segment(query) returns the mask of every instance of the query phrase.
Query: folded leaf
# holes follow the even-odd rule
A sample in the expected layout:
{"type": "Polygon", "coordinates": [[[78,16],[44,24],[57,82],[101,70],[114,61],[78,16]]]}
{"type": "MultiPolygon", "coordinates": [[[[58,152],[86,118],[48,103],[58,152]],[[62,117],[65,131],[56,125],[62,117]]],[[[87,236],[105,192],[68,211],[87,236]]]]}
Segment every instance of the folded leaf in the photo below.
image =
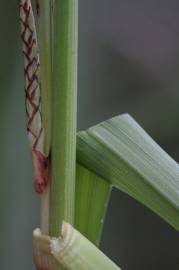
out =
{"type": "Polygon", "coordinates": [[[76,193],[75,216],[75,228],[79,231],[92,242],[96,245],[99,245],[100,240],[104,221],[109,199],[111,192],[111,184],[106,181],[92,172],[77,163],[76,174],[76,190],[75,195],[76,193]]]}
{"type": "Polygon", "coordinates": [[[133,118],[128,115],[121,115],[101,123],[85,131],[79,132],[77,138],[77,161],[89,169],[93,171],[119,189],[133,197],[148,207],[169,223],[179,231],[179,165],[164,151],[161,148],[135,121],[133,118]]]}

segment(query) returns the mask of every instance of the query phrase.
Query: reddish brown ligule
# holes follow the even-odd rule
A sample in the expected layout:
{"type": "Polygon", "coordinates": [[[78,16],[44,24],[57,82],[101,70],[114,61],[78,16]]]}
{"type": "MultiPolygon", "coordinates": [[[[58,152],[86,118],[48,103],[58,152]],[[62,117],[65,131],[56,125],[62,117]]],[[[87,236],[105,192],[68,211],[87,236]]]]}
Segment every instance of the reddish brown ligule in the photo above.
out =
{"type": "Polygon", "coordinates": [[[35,189],[38,193],[42,193],[44,189],[48,184],[49,174],[49,159],[47,155],[45,155],[44,148],[44,129],[42,124],[41,105],[40,85],[39,74],[40,65],[36,34],[35,23],[32,9],[31,0],[20,0],[20,11],[21,33],[22,43],[23,47],[24,61],[25,92],[26,103],[27,125],[27,129],[28,135],[32,150],[32,154],[34,167],[35,179],[35,189]]]}
{"type": "Polygon", "coordinates": [[[33,149],[32,152],[34,164],[35,176],[34,187],[36,191],[36,192],[41,193],[43,192],[45,188],[48,184],[49,176],[49,169],[50,165],[49,158],[47,158],[39,151],[35,149],[33,149]]]}

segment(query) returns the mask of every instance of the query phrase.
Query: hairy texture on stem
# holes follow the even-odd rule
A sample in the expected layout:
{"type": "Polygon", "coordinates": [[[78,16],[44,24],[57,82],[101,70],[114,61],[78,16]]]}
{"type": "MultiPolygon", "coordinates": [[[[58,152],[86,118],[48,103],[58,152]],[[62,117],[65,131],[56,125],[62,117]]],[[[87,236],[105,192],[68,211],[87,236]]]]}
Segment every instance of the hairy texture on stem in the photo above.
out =
{"type": "Polygon", "coordinates": [[[23,47],[24,61],[25,92],[26,103],[27,125],[27,129],[28,135],[32,150],[32,154],[34,166],[35,180],[35,189],[38,193],[42,193],[48,184],[49,174],[49,154],[44,152],[44,129],[42,124],[41,105],[39,74],[40,65],[36,34],[34,18],[33,14],[32,7],[30,0],[20,0],[20,11],[21,33],[22,43],[23,47]]]}

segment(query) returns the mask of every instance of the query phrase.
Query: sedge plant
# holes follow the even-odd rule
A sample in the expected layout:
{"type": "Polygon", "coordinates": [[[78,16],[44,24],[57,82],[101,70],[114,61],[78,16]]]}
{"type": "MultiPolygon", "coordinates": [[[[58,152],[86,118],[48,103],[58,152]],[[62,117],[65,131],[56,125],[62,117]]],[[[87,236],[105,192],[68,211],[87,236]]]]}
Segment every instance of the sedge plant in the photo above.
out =
{"type": "Polygon", "coordinates": [[[41,222],[40,229],[36,229],[33,234],[33,251],[36,268],[40,270],[56,270],[60,269],[75,270],[113,270],[121,269],[99,250],[99,245],[108,204],[112,188],[115,187],[131,196],[152,210],[179,231],[179,165],[161,149],[153,140],[136,122],[131,116],[127,115],[118,116],[103,122],[87,130],[76,133],[77,89],[78,16],[78,0],[38,0],[37,7],[39,29],[36,38],[33,14],[30,0],[20,0],[21,14],[21,31],[25,61],[25,83],[28,125],[28,133],[31,144],[35,175],[35,189],[40,194],[41,210],[41,222]],[[40,57],[37,48],[37,38],[39,42],[40,57]]]}

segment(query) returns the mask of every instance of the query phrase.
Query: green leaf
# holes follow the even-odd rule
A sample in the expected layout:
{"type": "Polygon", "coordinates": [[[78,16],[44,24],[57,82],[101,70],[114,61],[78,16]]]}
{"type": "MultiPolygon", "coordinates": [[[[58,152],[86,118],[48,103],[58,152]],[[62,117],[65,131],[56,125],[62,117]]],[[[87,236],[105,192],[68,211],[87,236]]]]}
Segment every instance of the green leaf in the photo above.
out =
{"type": "Polygon", "coordinates": [[[86,167],[99,175],[113,185],[131,196],[151,209],[170,224],[176,229],[179,230],[179,165],[164,151],[152,139],[135,121],[133,118],[128,115],[120,115],[97,125],[87,130],[78,133],[77,144],[77,160],[86,167]]]}
{"type": "Polygon", "coordinates": [[[79,231],[92,242],[96,245],[99,245],[100,240],[103,226],[103,221],[104,221],[109,199],[111,192],[111,185],[100,177],[95,174],[77,163],[76,176],[76,193],[75,216],[75,227],[79,231]]]}
{"type": "Polygon", "coordinates": [[[57,239],[51,240],[51,251],[54,256],[62,265],[68,269],[77,270],[94,270],[98,269],[105,270],[119,270],[120,268],[115,264],[97,248],[89,241],[82,235],[70,225],[66,223],[63,223],[62,232],[62,236],[57,239]]]}

